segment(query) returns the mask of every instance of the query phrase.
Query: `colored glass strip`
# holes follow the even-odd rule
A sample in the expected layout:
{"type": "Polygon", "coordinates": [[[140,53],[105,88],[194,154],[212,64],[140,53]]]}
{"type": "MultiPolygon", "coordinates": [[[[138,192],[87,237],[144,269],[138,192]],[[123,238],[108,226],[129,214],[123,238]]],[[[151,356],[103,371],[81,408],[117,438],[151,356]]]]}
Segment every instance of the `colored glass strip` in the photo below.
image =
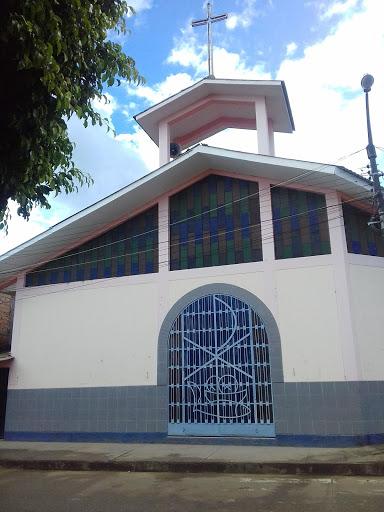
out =
{"type": "Polygon", "coordinates": [[[170,270],[188,269],[249,262],[262,260],[261,230],[260,223],[259,189],[257,183],[233,178],[220,176],[213,174],[170,197],[170,270]]]}
{"type": "Polygon", "coordinates": [[[97,237],[44,265],[38,269],[26,275],[26,287],[80,281],[125,276],[158,272],[158,208],[155,206],[97,237]]]}
{"type": "Polygon", "coordinates": [[[375,232],[368,224],[371,218],[371,214],[363,211],[347,203],[343,203],[343,211],[344,223],[348,252],[350,253],[384,257],[384,239],[380,234],[375,232]]]}
{"type": "Polygon", "coordinates": [[[272,187],[271,190],[275,256],[276,259],[292,258],[327,254],[331,252],[326,204],[324,195],[287,188],[279,187],[272,187]]]}

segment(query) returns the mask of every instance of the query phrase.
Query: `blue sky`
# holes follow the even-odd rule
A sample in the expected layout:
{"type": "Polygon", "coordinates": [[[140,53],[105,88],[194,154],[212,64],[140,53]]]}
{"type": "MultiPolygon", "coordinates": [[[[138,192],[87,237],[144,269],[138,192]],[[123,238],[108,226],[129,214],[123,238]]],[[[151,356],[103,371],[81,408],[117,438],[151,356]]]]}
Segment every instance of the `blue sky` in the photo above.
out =
{"type": "MultiPolygon", "coordinates": [[[[373,134],[376,146],[384,147],[384,123],[382,116],[384,105],[384,47],[383,0],[212,0],[213,15],[228,13],[228,20],[213,25],[214,69],[216,78],[271,79],[285,80],[296,126],[295,134],[276,134],[276,156],[330,163],[366,147],[365,105],[360,80],[364,73],[371,73],[376,79],[370,96],[373,134]]],[[[78,193],[53,199],[51,211],[35,210],[28,223],[16,217],[14,206],[8,236],[0,241],[0,254],[43,231],[52,225],[120,188],[157,167],[158,157],[157,148],[135,123],[132,116],[207,75],[206,27],[191,28],[191,20],[206,17],[206,2],[202,0],[131,0],[138,16],[127,19],[132,36],[111,36],[123,45],[124,51],[135,59],[140,72],[146,79],[146,85],[138,87],[123,83],[120,87],[112,87],[106,90],[111,103],[95,105],[103,115],[109,117],[117,132],[115,140],[104,128],[90,126],[86,130],[76,118],[69,121],[69,135],[76,144],[75,159],[77,166],[94,177],[95,183],[90,189],[84,188],[78,193]]],[[[256,152],[255,132],[227,130],[206,141],[211,145],[256,152]]],[[[365,150],[352,157],[342,159],[339,163],[357,172],[367,164],[365,150]]],[[[378,150],[379,162],[384,167],[384,153],[378,150]]]]}

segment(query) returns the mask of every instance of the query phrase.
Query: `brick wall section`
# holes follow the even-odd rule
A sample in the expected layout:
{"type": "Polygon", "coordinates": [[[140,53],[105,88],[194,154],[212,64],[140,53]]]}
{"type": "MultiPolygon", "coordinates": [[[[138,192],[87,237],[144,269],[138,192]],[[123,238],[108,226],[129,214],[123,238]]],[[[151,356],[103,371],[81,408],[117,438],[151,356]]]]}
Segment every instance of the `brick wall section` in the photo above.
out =
{"type": "Polygon", "coordinates": [[[12,296],[8,294],[0,292],[0,351],[5,349],[6,345],[10,343],[9,334],[10,334],[11,322],[12,300],[12,296]]]}

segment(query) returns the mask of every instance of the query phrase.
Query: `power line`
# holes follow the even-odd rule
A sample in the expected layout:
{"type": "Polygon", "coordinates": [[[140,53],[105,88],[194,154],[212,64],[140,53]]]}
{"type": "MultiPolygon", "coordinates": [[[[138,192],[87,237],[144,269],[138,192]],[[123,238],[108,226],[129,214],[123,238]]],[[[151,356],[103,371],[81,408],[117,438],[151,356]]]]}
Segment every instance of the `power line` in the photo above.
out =
{"type": "MultiPolygon", "coordinates": [[[[267,219],[263,222],[270,222],[283,221],[290,218],[304,216],[316,211],[325,210],[335,208],[337,208],[343,204],[358,201],[363,198],[366,198],[365,195],[360,198],[345,201],[336,205],[320,207],[303,212],[286,216],[284,217],[267,219]]],[[[80,262],[69,265],[65,264],[59,267],[50,268],[49,270],[54,270],[68,267],[69,266],[74,266],[92,263],[107,260],[111,258],[116,258],[123,257],[127,255],[133,255],[142,254],[155,249],[144,249],[146,250],[125,253],[118,255],[104,257],[96,260],[92,259],[87,262],[80,262]]],[[[249,229],[252,227],[261,226],[262,222],[258,223],[244,227],[240,227],[230,230],[226,230],[226,233],[234,232],[245,229],[249,229]]],[[[74,253],[50,260],[49,262],[70,258],[74,256],[77,256],[81,253],[74,253]]],[[[106,246],[99,246],[82,252],[81,254],[86,253],[90,253],[106,246]]],[[[194,241],[209,237],[220,236],[216,233],[207,235],[198,239],[194,238],[194,241]]],[[[168,244],[169,240],[158,242],[157,247],[161,250],[160,244],[168,244]]],[[[38,269],[30,272],[28,273],[37,273],[43,271],[38,269]]],[[[113,244],[123,243],[126,240],[120,240],[122,241],[113,242],[113,244]]],[[[181,242],[178,244],[187,243],[185,242],[181,242]]],[[[136,236],[144,236],[145,234],[136,236]]]]}
{"type": "MultiPolygon", "coordinates": [[[[75,291],[88,286],[92,286],[96,282],[101,284],[101,283],[109,281],[112,279],[120,277],[120,275],[112,278],[98,278],[90,280],[82,281],[73,281],[69,284],[82,283],[68,289],[54,290],[48,291],[43,295],[45,295],[75,291]]],[[[262,241],[264,245],[274,243],[273,236],[274,235],[265,237],[262,241]]],[[[37,294],[33,295],[29,294],[26,296],[22,297],[23,300],[35,297],[39,297],[41,294],[37,294]]],[[[169,265],[169,261],[165,261],[158,264],[159,269],[169,265]]],[[[342,227],[343,223],[339,224],[328,229],[336,229],[342,227]]],[[[329,220],[335,221],[342,218],[342,216],[336,216],[329,220]]],[[[281,258],[281,260],[292,259],[296,259],[296,257],[291,258],[281,258]]],[[[251,263],[262,263],[262,260],[256,262],[248,262],[251,263]]],[[[132,274],[127,276],[121,276],[122,277],[132,277],[132,274]]],[[[200,267],[203,268],[212,268],[213,266],[207,267],[200,267]]],[[[151,275],[149,274],[136,274],[139,275],[151,275]]],[[[228,265],[216,265],[222,267],[228,265]]],[[[56,283],[59,284],[68,284],[70,283],[56,283]]],[[[158,274],[158,272],[154,272],[151,274],[158,274]]],[[[328,256],[327,255],[316,255],[319,256],[328,256]]],[[[182,270],[189,270],[187,269],[179,269],[182,270]]],[[[307,257],[313,257],[312,255],[307,257]]],[[[50,286],[49,284],[44,286],[50,286]]]]}
{"type": "MultiPolygon", "coordinates": [[[[296,181],[305,176],[315,173],[324,168],[333,166],[337,163],[347,158],[364,150],[364,148],[342,157],[330,163],[321,164],[316,168],[284,181],[278,183],[274,185],[271,185],[271,188],[278,187],[288,183],[296,181]]],[[[94,223],[87,225],[85,225],[81,228],[92,227],[103,223],[94,223]]],[[[254,194],[258,194],[263,195],[262,192],[268,191],[268,188],[259,190],[260,191],[254,194]]],[[[251,196],[245,196],[242,200],[251,196]]],[[[74,231],[79,228],[72,228],[74,231]]],[[[67,232],[72,230],[68,229],[67,228],[67,232]]],[[[24,255],[29,253],[23,252],[24,255]]],[[[43,245],[49,245],[50,241],[49,243],[43,245]]],[[[47,231],[49,231],[50,227],[47,231]]],[[[324,177],[327,178],[329,177],[324,177]]]]}
{"type": "MultiPolygon", "coordinates": [[[[321,207],[297,214],[276,219],[271,218],[264,221],[267,222],[273,222],[279,220],[284,220],[284,218],[288,218],[296,216],[305,215],[318,210],[332,208],[337,207],[345,203],[354,202],[368,199],[365,194],[363,196],[339,203],[337,205],[327,206],[321,207]]],[[[39,267],[51,262],[78,256],[81,253],[73,253],[51,259],[47,262],[39,264],[39,267]]],[[[81,254],[96,251],[109,245],[123,243],[131,238],[127,238],[129,239],[117,241],[110,244],[94,247],[82,252],[81,254]]],[[[14,271],[18,271],[27,269],[28,267],[22,266],[24,267],[17,267],[0,272],[0,274],[8,273],[14,271]]],[[[158,243],[159,249],[161,244],[162,243],[168,243],[168,240],[163,242],[158,243]]],[[[123,253],[120,257],[124,256],[127,254],[135,254],[137,253],[123,253]]],[[[38,269],[34,271],[29,272],[32,273],[43,271],[38,269]]],[[[147,232],[136,236],[145,236],[147,232]]],[[[63,265],[57,268],[63,268],[69,265],[63,265]]],[[[137,254],[144,252],[147,252],[146,251],[138,251],[137,254]]],[[[105,257],[100,259],[101,260],[105,260],[105,257]]],[[[188,219],[186,219],[182,222],[184,222],[188,219]]]]}
{"type": "MultiPolygon", "coordinates": [[[[206,211],[169,224],[169,226],[179,223],[185,222],[208,214],[221,208],[223,208],[253,197],[256,196],[262,197],[269,194],[271,189],[278,187],[294,182],[306,176],[313,174],[326,167],[331,166],[340,161],[364,150],[364,148],[340,158],[329,164],[321,164],[316,168],[305,172],[297,176],[283,181],[266,188],[260,189],[256,192],[206,211]]],[[[78,252],[64,255],[53,259],[54,260],[49,259],[49,261],[53,261],[88,252],[93,250],[129,240],[135,237],[143,236],[157,231],[163,227],[168,227],[168,217],[163,225],[160,222],[158,227],[134,236],[112,242],[78,252]]],[[[40,254],[49,254],[53,251],[49,250],[49,251],[40,252],[40,254]]],[[[329,179],[329,176],[321,176],[317,179],[329,179]]],[[[23,255],[34,254],[23,251],[23,255]]],[[[48,259],[46,262],[38,263],[39,265],[43,265],[48,262],[48,259]]],[[[50,242],[43,244],[39,246],[50,245],[50,242]]],[[[315,185],[307,185],[311,187],[315,185]]],[[[15,255],[12,257],[16,257],[19,255],[15,255]]],[[[95,236],[101,236],[103,234],[95,236]]]]}
{"type": "MultiPolygon", "coordinates": [[[[28,274],[36,274],[42,272],[48,272],[53,271],[86,265],[91,265],[103,261],[113,260],[127,256],[134,256],[152,251],[158,250],[160,259],[161,244],[169,244],[169,247],[180,245],[203,240],[224,235],[228,233],[232,233],[261,226],[262,222],[266,223],[272,222],[272,226],[276,221],[283,221],[291,218],[309,215],[316,211],[338,209],[342,204],[354,202],[367,197],[363,196],[360,198],[347,201],[330,206],[319,207],[308,211],[273,219],[274,218],[267,219],[261,222],[244,227],[238,227],[231,230],[227,230],[222,233],[210,233],[199,238],[194,238],[190,241],[173,243],[173,244],[168,240],[158,243],[154,248],[114,255],[109,256],[96,259],[91,258],[89,261],[64,264],[59,266],[46,269],[41,269],[31,270],[28,274]]],[[[50,260],[50,263],[59,259],[68,258],[79,255],[75,253],[74,254],[50,260]]],[[[21,268],[0,272],[2,273],[20,270],[23,270],[21,268]]],[[[89,252],[98,250],[96,247],[86,252],[89,252]]],[[[326,218],[323,222],[327,224],[330,219],[326,218]]],[[[262,235],[259,240],[264,241],[262,235]]]]}

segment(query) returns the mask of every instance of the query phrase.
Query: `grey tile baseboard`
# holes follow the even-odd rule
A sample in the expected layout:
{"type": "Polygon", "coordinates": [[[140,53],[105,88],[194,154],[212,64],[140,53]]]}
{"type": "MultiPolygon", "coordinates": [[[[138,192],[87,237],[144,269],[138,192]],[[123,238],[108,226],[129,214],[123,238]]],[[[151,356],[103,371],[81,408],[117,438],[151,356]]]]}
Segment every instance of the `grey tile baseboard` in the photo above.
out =
{"type": "MultiPolygon", "coordinates": [[[[152,386],[46,389],[8,390],[5,432],[72,433],[84,434],[88,433],[113,434],[166,434],[168,423],[168,387],[152,386]]],[[[384,381],[362,382],[319,382],[283,383],[275,382],[273,386],[276,436],[364,436],[384,433],[384,381]]]]}

